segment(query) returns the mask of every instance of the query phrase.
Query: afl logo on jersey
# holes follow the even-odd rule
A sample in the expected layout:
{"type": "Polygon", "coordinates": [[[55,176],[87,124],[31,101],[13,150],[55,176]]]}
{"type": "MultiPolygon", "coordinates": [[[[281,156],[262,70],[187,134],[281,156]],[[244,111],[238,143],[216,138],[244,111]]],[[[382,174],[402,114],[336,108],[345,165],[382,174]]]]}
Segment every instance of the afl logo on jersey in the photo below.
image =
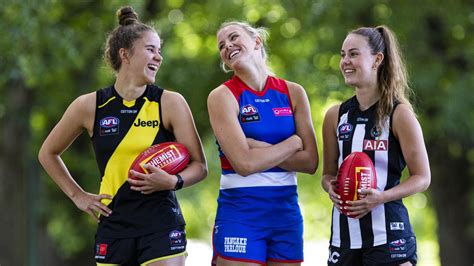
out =
{"type": "MultiPolygon", "coordinates": [[[[407,251],[406,244],[406,240],[402,238],[391,242],[389,244],[389,249],[390,253],[404,253],[407,251]]],[[[393,256],[393,255],[390,257],[399,257],[397,256],[393,256]]]]}
{"type": "Polygon", "coordinates": [[[240,115],[240,119],[242,123],[260,121],[260,116],[256,107],[250,104],[244,105],[246,106],[241,107],[240,115]]]}
{"type": "Polygon", "coordinates": [[[185,240],[186,242],[185,235],[185,231],[174,230],[169,233],[169,238],[171,246],[171,250],[180,250],[185,249],[185,240]]]}
{"type": "Polygon", "coordinates": [[[343,123],[345,124],[341,124],[338,128],[338,139],[344,141],[349,139],[353,130],[353,126],[352,125],[348,123],[343,123]]]}
{"type": "Polygon", "coordinates": [[[104,128],[110,128],[118,125],[119,123],[119,119],[115,117],[106,117],[100,120],[100,126],[104,128]]]}
{"type": "Polygon", "coordinates": [[[116,117],[109,116],[109,117],[102,118],[99,123],[100,127],[100,136],[115,135],[119,133],[119,126],[120,120],[116,117]]]}

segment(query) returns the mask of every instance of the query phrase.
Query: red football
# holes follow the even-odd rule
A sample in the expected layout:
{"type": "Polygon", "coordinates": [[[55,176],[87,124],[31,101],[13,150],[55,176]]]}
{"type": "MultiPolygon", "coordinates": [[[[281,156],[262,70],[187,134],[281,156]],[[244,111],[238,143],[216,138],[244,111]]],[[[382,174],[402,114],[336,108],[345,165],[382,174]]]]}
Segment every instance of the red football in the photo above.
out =
{"type": "MultiPolygon", "coordinates": [[[[338,175],[337,174],[336,192],[340,195],[343,202],[342,207],[349,206],[344,202],[349,201],[353,201],[361,199],[365,195],[359,195],[357,192],[358,189],[376,188],[376,174],[374,166],[368,155],[363,152],[353,152],[346,157],[339,168],[338,175]]],[[[346,215],[348,211],[343,209],[341,212],[346,215]]],[[[350,217],[354,217],[356,216],[348,215],[350,217]]]]}
{"type": "MultiPolygon", "coordinates": [[[[177,174],[186,167],[189,162],[190,158],[189,152],[185,146],[179,143],[173,142],[166,142],[154,145],[148,148],[139,154],[131,165],[130,170],[134,170],[141,173],[149,173],[143,166],[146,164],[150,164],[154,166],[158,167],[170,174],[177,174]]],[[[130,179],[134,177],[129,174],[130,179]]]]}

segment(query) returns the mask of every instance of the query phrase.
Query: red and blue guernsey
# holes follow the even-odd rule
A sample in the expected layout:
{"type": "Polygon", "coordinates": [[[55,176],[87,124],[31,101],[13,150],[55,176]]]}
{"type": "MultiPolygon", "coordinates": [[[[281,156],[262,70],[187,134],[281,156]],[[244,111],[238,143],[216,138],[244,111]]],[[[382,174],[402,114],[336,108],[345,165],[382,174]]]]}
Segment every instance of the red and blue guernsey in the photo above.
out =
{"type": "MultiPolygon", "coordinates": [[[[298,204],[297,185],[296,173],[276,167],[244,177],[236,173],[219,147],[222,171],[216,221],[232,221],[250,225],[256,225],[264,227],[282,227],[297,224],[302,222],[301,212],[298,204]]],[[[291,100],[289,94],[287,83],[283,80],[275,77],[269,76],[263,91],[259,92],[253,90],[236,76],[224,83],[234,95],[239,105],[239,121],[246,137],[266,142],[272,144],[276,144],[288,138],[296,132],[291,100]]]]}

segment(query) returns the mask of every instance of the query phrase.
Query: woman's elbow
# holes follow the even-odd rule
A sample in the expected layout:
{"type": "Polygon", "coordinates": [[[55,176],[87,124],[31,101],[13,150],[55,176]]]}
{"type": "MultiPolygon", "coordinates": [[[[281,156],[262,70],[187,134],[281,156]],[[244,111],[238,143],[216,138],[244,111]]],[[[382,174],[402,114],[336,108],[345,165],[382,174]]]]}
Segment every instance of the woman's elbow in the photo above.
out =
{"type": "Polygon", "coordinates": [[[202,168],[202,174],[203,178],[202,176],[201,180],[206,178],[208,175],[208,168],[206,163],[203,163],[202,168]]]}
{"type": "Polygon", "coordinates": [[[236,162],[238,163],[231,164],[234,171],[238,174],[245,177],[246,176],[250,175],[256,172],[251,162],[236,162]]]}
{"type": "Polygon", "coordinates": [[[319,161],[317,157],[313,158],[310,158],[310,160],[307,160],[309,161],[305,163],[306,167],[305,168],[302,172],[312,175],[316,173],[318,166],[319,161]]]}
{"type": "Polygon", "coordinates": [[[208,175],[208,170],[207,163],[205,162],[200,162],[198,163],[199,169],[198,167],[199,171],[199,181],[201,181],[205,179],[208,175]]]}
{"type": "Polygon", "coordinates": [[[234,171],[238,174],[244,177],[245,177],[253,173],[253,172],[250,171],[246,169],[242,168],[234,168],[234,171]]]}
{"type": "Polygon", "coordinates": [[[431,174],[427,174],[425,178],[423,179],[422,188],[421,192],[426,191],[429,187],[431,183],[431,174]]]}
{"type": "Polygon", "coordinates": [[[44,147],[45,146],[42,146],[39,151],[38,154],[38,160],[42,166],[43,164],[44,166],[47,157],[47,153],[44,147]]]}

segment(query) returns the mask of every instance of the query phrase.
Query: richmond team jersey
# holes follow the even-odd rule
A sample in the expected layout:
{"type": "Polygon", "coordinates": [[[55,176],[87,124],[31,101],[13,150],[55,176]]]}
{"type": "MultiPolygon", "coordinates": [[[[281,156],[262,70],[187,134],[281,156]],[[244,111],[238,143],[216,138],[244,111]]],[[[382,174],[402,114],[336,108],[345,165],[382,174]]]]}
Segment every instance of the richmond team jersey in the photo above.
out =
{"type": "Polygon", "coordinates": [[[152,145],[174,140],[174,135],[165,129],[161,122],[161,96],[164,90],[152,85],[148,85],[143,95],[133,101],[127,101],[121,98],[113,86],[97,91],[97,98],[95,119],[92,140],[101,176],[100,194],[108,194],[113,196],[112,200],[106,199],[102,201],[113,211],[109,217],[101,216],[97,232],[98,236],[113,238],[130,238],[158,231],[185,224],[174,191],[161,191],[146,195],[130,189],[130,184],[126,181],[130,166],[138,154],[152,145]]]}
{"type": "MultiPolygon", "coordinates": [[[[298,204],[296,173],[286,171],[277,167],[243,177],[235,172],[219,147],[222,171],[216,220],[234,221],[250,225],[256,225],[264,227],[278,227],[292,225],[303,221],[298,204]]],[[[252,90],[235,75],[233,78],[224,83],[234,95],[239,105],[239,114],[238,119],[246,137],[274,144],[281,142],[295,133],[295,125],[292,108],[287,85],[284,80],[269,76],[263,91],[259,92],[252,90]]]]}
{"type": "MultiPolygon", "coordinates": [[[[339,166],[347,155],[354,151],[364,152],[371,158],[374,164],[377,176],[377,189],[381,191],[387,190],[399,184],[402,171],[406,165],[400,146],[391,129],[391,123],[392,115],[388,117],[382,130],[377,129],[375,125],[376,104],[364,111],[360,111],[358,102],[355,96],[340,105],[337,135],[339,146],[339,166]]],[[[337,208],[333,208],[332,219],[331,246],[354,249],[371,247],[393,242],[413,235],[407,210],[400,199],[377,206],[369,213],[360,219],[354,219],[341,214],[337,208]]]]}

